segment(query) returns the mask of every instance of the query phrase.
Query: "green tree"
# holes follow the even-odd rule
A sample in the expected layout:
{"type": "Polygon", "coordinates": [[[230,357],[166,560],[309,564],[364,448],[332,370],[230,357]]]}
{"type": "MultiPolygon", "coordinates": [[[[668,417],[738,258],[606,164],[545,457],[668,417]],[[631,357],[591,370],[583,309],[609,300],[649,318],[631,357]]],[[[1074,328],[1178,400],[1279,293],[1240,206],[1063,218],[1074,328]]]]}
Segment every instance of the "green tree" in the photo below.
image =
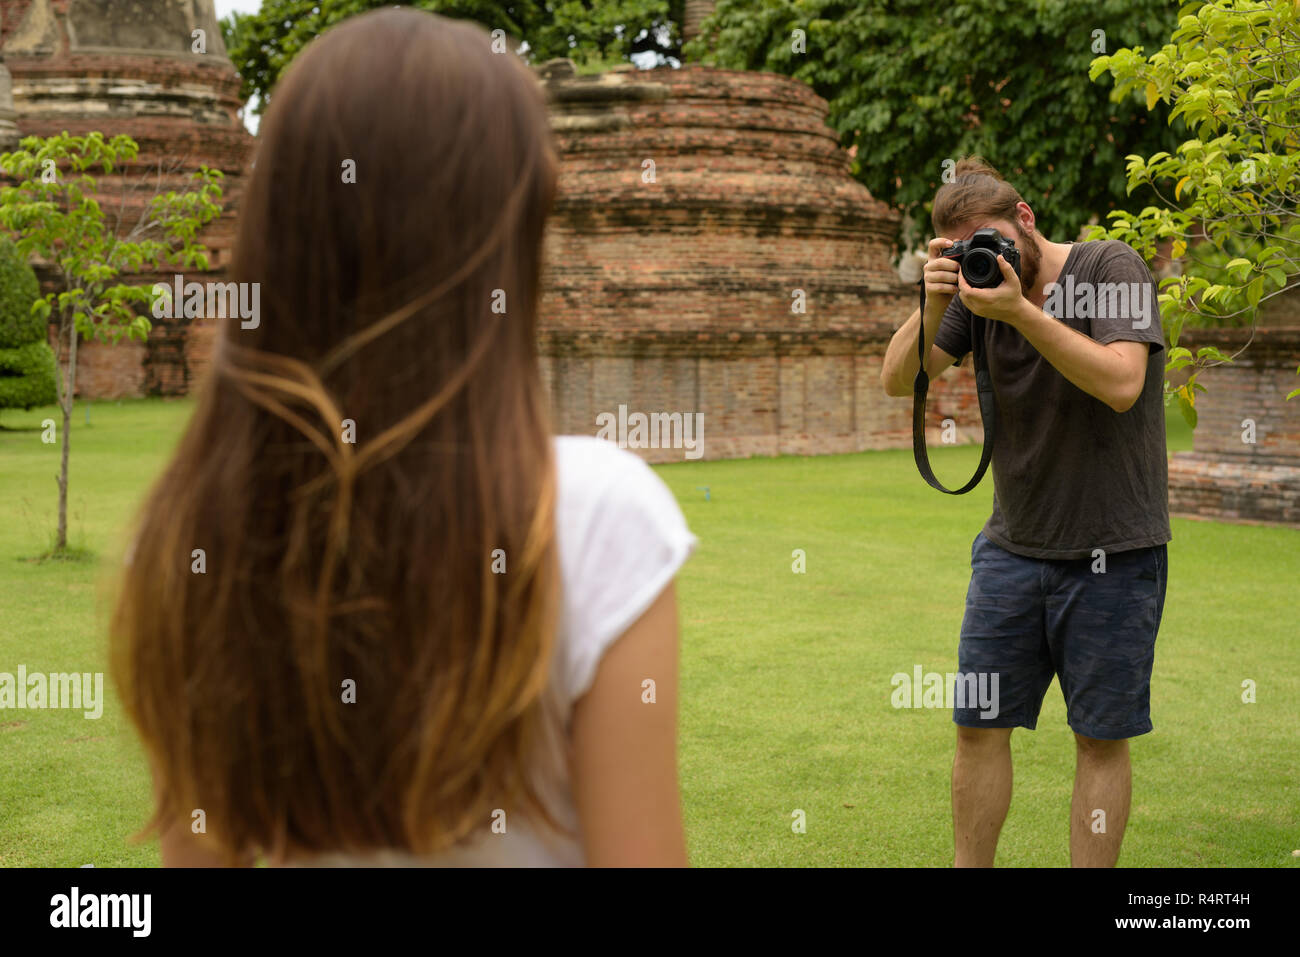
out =
{"type": "MultiPolygon", "coordinates": [[[[129,275],[160,268],[207,268],[206,249],[195,241],[200,228],[219,214],[221,172],[204,167],[191,175],[189,189],[158,192],[138,204],[139,216],[133,224],[123,215],[107,216],[101,207],[96,179],[86,171],[97,169],[107,174],[138,155],[137,143],[123,134],[108,140],[99,132],[73,137],[65,132],[49,138],[25,137],[17,151],[0,155],[0,167],[15,184],[0,189],[0,224],[16,236],[16,248],[23,257],[41,262],[53,275],[55,288],[34,301],[30,310],[44,325],[54,318],[58,340],[59,402],[62,413],[62,442],[55,554],[65,551],[71,420],[76,384],[77,346],[81,337],[114,344],[124,337],[146,340],[152,324],[137,311],[152,299],[152,286],[130,283],[129,275]]],[[[139,190],[164,179],[161,168],[157,177],[140,180],[139,190]]],[[[125,210],[125,190],[116,205],[125,210]]]]}
{"type": "Polygon", "coordinates": [[[47,324],[32,311],[32,305],[40,296],[39,284],[33,269],[8,239],[0,238],[0,410],[7,408],[29,409],[35,406],[53,403],[57,397],[55,357],[47,341],[47,324]]]}
{"type": "Polygon", "coordinates": [[[242,78],[241,97],[258,99],[255,112],[262,112],[280,75],[294,58],[315,36],[346,18],[380,7],[412,6],[456,18],[474,20],[489,30],[501,29],[511,41],[511,50],[526,42],[524,54],[531,62],[567,56],[579,64],[621,62],[638,53],[653,53],[660,62],[680,56],[678,30],[684,0],[486,0],[419,0],[406,4],[372,0],[264,0],[258,13],[251,14],[234,13],[221,21],[227,51],[242,78]]]}
{"type": "Polygon", "coordinates": [[[1073,237],[1083,225],[1123,200],[1126,186],[1122,158],[1126,153],[1172,148],[1178,140],[1162,108],[1150,115],[1137,103],[1107,101],[1106,92],[1089,81],[1088,68],[1094,56],[1120,46],[1159,42],[1177,22],[1173,0],[1098,0],[1084,4],[1065,0],[950,0],[944,3],[913,0],[721,0],[685,53],[728,68],[772,71],[802,79],[830,103],[829,124],[841,133],[843,146],[857,148],[852,172],[878,199],[900,208],[916,221],[903,240],[912,245],[928,230],[928,210],[948,162],[971,152],[985,156],[1019,188],[1051,234],[1073,237]]]}
{"type": "Polygon", "coordinates": [[[1255,0],[1218,0],[1186,4],[1169,42],[1147,57],[1141,47],[1122,49],[1093,61],[1092,76],[1108,74],[1116,80],[1111,97],[1119,100],[1141,98],[1152,109],[1168,103],[1170,116],[1182,118],[1196,134],[1166,151],[1128,157],[1128,189],[1155,200],[1140,210],[1113,210],[1109,227],[1096,227],[1094,236],[1122,239],[1151,259],[1159,243],[1171,243],[1172,258],[1182,260],[1183,274],[1162,280],[1161,313],[1170,346],[1167,370],[1189,369],[1188,381],[1174,393],[1189,423],[1196,424],[1195,393],[1204,390],[1196,378],[1206,367],[1232,360],[1211,346],[1192,351],[1177,345],[1183,324],[1254,325],[1260,304],[1296,286],[1300,261],[1300,3],[1255,0]]]}

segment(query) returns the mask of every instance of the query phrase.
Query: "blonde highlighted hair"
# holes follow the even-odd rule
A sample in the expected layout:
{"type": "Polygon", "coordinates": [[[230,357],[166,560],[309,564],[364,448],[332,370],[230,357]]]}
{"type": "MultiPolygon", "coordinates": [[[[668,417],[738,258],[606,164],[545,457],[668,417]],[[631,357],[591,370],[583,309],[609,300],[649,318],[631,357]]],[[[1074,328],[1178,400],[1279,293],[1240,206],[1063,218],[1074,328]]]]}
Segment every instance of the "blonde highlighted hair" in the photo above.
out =
{"type": "Polygon", "coordinates": [[[535,757],[557,742],[559,716],[548,690],[559,583],[553,529],[555,490],[550,427],[535,345],[543,228],[554,196],[556,165],[542,92],[529,72],[510,55],[494,55],[484,29],[408,8],[373,10],[326,32],[298,57],[274,92],[242,203],[232,280],[261,284],[261,322],[252,330],[224,324],[208,380],[179,447],[145,504],[112,623],[113,670],[123,702],[149,753],[160,795],[151,826],[189,822],[192,808],[206,811],[208,845],[232,861],[254,852],[285,860],[315,853],[396,849],[426,855],[451,847],[489,823],[495,808],[515,809],[554,825],[535,757]],[[206,574],[190,571],[194,549],[204,549],[206,574]]]}

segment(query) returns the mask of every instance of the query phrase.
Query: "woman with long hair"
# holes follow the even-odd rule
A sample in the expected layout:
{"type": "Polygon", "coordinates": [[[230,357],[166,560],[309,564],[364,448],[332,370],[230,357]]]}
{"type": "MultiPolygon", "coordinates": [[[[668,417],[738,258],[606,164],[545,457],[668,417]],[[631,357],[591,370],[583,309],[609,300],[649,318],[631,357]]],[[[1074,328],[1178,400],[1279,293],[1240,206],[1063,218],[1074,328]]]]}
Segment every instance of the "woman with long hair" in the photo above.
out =
{"type": "Polygon", "coordinates": [[[512,54],[494,54],[483,28],[402,7],[356,16],[311,43],[275,89],[241,205],[231,279],[260,286],[258,322],[222,324],[210,373],[177,451],[145,502],[112,622],[113,676],[150,760],[165,865],[246,864],[685,865],[676,769],[677,621],[673,579],[696,543],[669,491],[640,459],[598,438],[551,436],[535,341],[544,224],[554,195],[557,166],[540,86],[512,54]]]}

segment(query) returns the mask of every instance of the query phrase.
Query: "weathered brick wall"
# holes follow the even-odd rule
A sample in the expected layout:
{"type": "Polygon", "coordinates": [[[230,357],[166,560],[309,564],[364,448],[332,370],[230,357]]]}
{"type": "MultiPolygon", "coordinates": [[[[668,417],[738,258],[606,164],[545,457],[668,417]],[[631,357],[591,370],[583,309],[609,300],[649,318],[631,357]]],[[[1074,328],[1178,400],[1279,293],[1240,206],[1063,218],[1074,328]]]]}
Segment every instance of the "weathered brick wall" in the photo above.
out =
{"type": "MultiPolygon", "coordinates": [[[[110,222],[117,218],[128,230],[137,220],[156,188],[139,188],[148,176],[162,191],[184,188],[187,174],[203,164],[224,171],[223,215],[199,236],[208,249],[210,270],[185,274],[200,282],[222,280],[230,260],[243,173],[252,150],[252,140],[239,117],[239,77],[227,59],[210,0],[0,0],[0,47],[12,78],[17,124],[22,135],[49,136],[65,130],[77,136],[98,130],[109,136],[126,133],[140,145],[139,157],[108,175],[97,175],[100,201],[110,222]],[[205,30],[206,53],[192,53],[194,29],[205,30]]],[[[146,344],[83,343],[78,350],[78,394],[108,399],[143,394],[184,394],[199,371],[188,364],[197,351],[188,346],[186,321],[159,320],[146,344]]],[[[141,283],[170,278],[171,273],[138,277],[141,283]]]]}
{"type": "Polygon", "coordinates": [[[1248,347],[1249,332],[1244,330],[1218,331],[1198,330],[1183,335],[1179,343],[1193,349],[1212,344],[1230,355],[1247,346],[1234,362],[1210,369],[1198,378],[1208,390],[1197,398],[1198,423],[1194,433],[1194,448],[1197,452],[1242,457],[1254,461],[1291,460],[1300,466],[1300,401],[1285,401],[1286,394],[1300,386],[1295,370],[1300,363],[1300,327],[1289,329],[1257,329],[1248,347]]]}
{"type": "MultiPolygon", "coordinates": [[[[703,413],[706,457],[843,451],[910,444],[910,400],[885,398],[878,380],[883,345],[913,307],[914,289],[901,285],[891,262],[896,215],[852,179],[835,133],[825,123],[827,104],[803,84],[781,76],[690,67],[682,70],[620,71],[580,79],[560,68],[546,75],[553,125],[562,160],[559,193],[546,240],[546,286],[541,308],[541,352],[559,430],[595,434],[601,412],[703,413]]],[[[162,156],[242,171],[252,146],[237,117],[237,78],[223,55],[191,56],[175,40],[183,25],[138,36],[100,15],[97,47],[79,47],[64,6],[50,6],[59,35],[53,41],[28,24],[22,52],[10,56],[22,132],[128,132],[141,144],[142,162],[102,182],[111,196],[162,156]],[[141,49],[152,42],[168,47],[154,56],[141,49]]],[[[216,320],[157,322],[147,344],[83,345],[79,358],[79,394],[98,397],[185,393],[200,379],[210,355],[216,320]]],[[[968,438],[980,438],[969,371],[963,368],[935,383],[930,404],[932,432],[950,415],[968,438]]],[[[238,175],[228,181],[226,214],[204,232],[214,270],[198,281],[220,280],[229,261],[240,188],[238,175]]],[[[636,449],[657,461],[681,456],[683,449],[636,449]]],[[[18,7],[0,0],[10,30],[18,7]]],[[[171,18],[184,5],[156,0],[171,18]]]]}
{"type": "Polygon", "coordinates": [[[1194,349],[1211,344],[1230,355],[1241,352],[1235,362],[1210,369],[1199,377],[1208,390],[1197,398],[1198,423],[1194,433],[1194,452],[1172,455],[1169,474],[1171,511],[1184,516],[1268,523],[1300,524],[1300,400],[1286,401],[1286,394],[1300,386],[1295,370],[1300,366],[1300,326],[1247,330],[1190,330],[1183,333],[1178,344],[1194,349]]]}
{"type": "Polygon", "coordinates": [[[1191,518],[1217,520],[1256,524],[1279,524],[1300,528],[1300,468],[1283,464],[1270,464],[1227,456],[1185,451],[1171,457],[1169,472],[1170,514],[1191,518]]]}
{"type": "Polygon", "coordinates": [[[33,0],[8,0],[0,6],[0,45],[7,41],[18,26],[25,19],[32,4],[33,0]]]}
{"type": "MultiPolygon", "coordinates": [[[[559,432],[596,434],[601,413],[617,416],[622,403],[629,413],[703,413],[703,451],[708,458],[788,454],[818,454],[911,446],[911,399],[885,398],[879,383],[884,344],[878,338],[839,336],[823,339],[790,335],[778,337],[755,335],[720,338],[667,336],[618,341],[544,337],[542,371],[552,397],[559,432]]],[[[928,401],[927,434],[932,445],[939,445],[943,419],[951,417],[958,425],[959,441],[982,441],[970,363],[935,382],[928,401]]],[[[636,449],[652,462],[682,461],[686,450],[679,448],[636,449]]]]}
{"type": "MultiPolygon", "coordinates": [[[[884,397],[879,380],[881,357],[889,336],[914,308],[915,289],[901,284],[891,263],[897,215],[850,177],[847,158],[825,120],[827,104],[802,84],[779,75],[692,68],[614,72],[595,77],[549,76],[546,81],[563,169],[555,213],[548,229],[541,348],[559,430],[594,434],[598,416],[619,412],[704,414],[704,457],[839,452],[910,444],[911,401],[884,397]]],[[[936,383],[930,407],[932,425],[951,415],[968,438],[980,437],[970,373],[963,368],[936,383]]],[[[683,458],[686,449],[635,449],[655,462],[683,458]]]]}

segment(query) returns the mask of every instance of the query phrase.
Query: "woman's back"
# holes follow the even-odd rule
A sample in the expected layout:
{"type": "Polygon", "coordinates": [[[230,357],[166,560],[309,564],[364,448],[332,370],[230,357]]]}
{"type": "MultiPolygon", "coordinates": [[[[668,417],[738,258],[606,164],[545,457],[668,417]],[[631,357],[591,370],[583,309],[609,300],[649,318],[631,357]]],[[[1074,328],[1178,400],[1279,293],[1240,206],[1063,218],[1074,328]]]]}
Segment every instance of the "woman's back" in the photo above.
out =
{"type": "Polygon", "coordinates": [[[404,851],[424,859],[461,847],[485,829],[519,863],[684,863],[675,771],[676,619],[671,580],[690,538],[671,498],[640,460],[596,440],[553,440],[536,347],[544,230],[558,169],[539,83],[511,54],[495,54],[486,30],[408,8],[386,8],[352,18],[314,40],[295,60],[273,93],[241,204],[231,279],[260,289],[258,323],[224,325],[186,435],[146,501],[113,623],[114,677],[153,766],[165,862],[302,861],[324,854],[404,851]],[[571,835],[544,853],[526,842],[524,820],[571,835]],[[194,808],[203,808],[208,830],[195,836],[186,828],[194,808]],[[641,704],[641,681],[657,681],[658,704],[641,704]],[[206,573],[190,573],[192,549],[206,550],[206,573]]]}
{"type": "MultiPolygon", "coordinates": [[[[601,439],[564,435],[555,439],[558,486],[556,517],[563,599],[552,678],[568,729],[574,704],[590,689],[604,654],[663,592],[692,551],[696,543],[669,489],[639,458],[601,439]]],[[[431,858],[391,851],[363,855],[329,854],[291,862],[299,866],[583,866],[586,862],[581,840],[507,814],[498,816],[465,845],[431,858]]],[[[577,832],[579,823],[568,766],[569,737],[565,733],[563,754],[557,748],[545,757],[558,778],[554,808],[558,821],[577,832]]],[[[645,695],[640,686],[627,693],[645,695]]]]}

